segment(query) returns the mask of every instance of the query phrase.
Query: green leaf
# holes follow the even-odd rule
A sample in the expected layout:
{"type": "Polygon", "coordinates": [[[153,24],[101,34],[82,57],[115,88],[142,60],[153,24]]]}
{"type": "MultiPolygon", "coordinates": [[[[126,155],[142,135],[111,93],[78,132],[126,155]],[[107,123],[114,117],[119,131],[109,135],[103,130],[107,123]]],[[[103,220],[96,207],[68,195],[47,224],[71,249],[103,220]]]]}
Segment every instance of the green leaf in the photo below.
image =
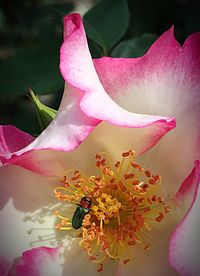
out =
{"type": "Polygon", "coordinates": [[[92,40],[90,39],[88,39],[88,44],[89,48],[92,58],[99,58],[103,56],[107,56],[107,52],[106,48],[105,50],[99,45],[92,40]]]}
{"type": "MultiPolygon", "coordinates": [[[[100,46],[101,46],[102,52],[101,50],[99,51],[103,54],[101,55],[106,55],[107,53],[105,42],[104,43],[103,39],[100,34],[95,27],[90,24],[85,18],[84,20],[84,26],[87,34],[89,38],[100,46]]],[[[98,48],[97,46],[96,48],[98,48]]]]}
{"type": "Polygon", "coordinates": [[[86,23],[86,32],[89,38],[94,41],[102,47],[108,50],[110,50],[113,45],[124,35],[128,27],[129,23],[129,12],[126,0],[103,0],[86,13],[84,17],[84,23],[86,23]]]}
{"type": "Polygon", "coordinates": [[[145,34],[140,37],[136,37],[129,40],[124,41],[117,45],[112,52],[111,56],[114,57],[138,57],[143,55],[153,43],[156,40],[157,36],[158,35],[152,34],[145,34]]]}
{"type": "Polygon", "coordinates": [[[30,90],[30,95],[35,107],[37,115],[38,120],[40,125],[41,131],[44,130],[55,117],[57,112],[56,110],[47,106],[40,102],[40,101],[37,95],[36,96],[32,90],[30,90]]]}

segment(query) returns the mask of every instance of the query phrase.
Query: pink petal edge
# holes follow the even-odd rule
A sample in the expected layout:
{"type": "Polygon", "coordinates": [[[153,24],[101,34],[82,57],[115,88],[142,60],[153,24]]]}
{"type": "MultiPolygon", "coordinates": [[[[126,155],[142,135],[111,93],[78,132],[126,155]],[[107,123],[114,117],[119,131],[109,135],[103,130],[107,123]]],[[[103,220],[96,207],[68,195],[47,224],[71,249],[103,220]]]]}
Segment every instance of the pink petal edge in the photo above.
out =
{"type": "Polygon", "coordinates": [[[33,142],[35,138],[28,134],[18,129],[14,126],[10,125],[1,125],[0,128],[0,160],[1,158],[1,157],[10,158],[13,153],[22,149],[28,145],[32,142],[33,142]]]}
{"type": "Polygon", "coordinates": [[[200,180],[200,161],[196,160],[195,163],[195,165],[190,174],[186,177],[184,181],[181,185],[176,195],[175,196],[175,200],[181,204],[181,201],[184,201],[188,197],[192,196],[192,200],[191,201],[194,199],[197,187],[200,180]]]}
{"type": "Polygon", "coordinates": [[[180,224],[176,228],[172,235],[169,248],[169,261],[172,266],[180,275],[185,276],[195,276],[200,275],[200,265],[199,261],[200,249],[200,238],[199,234],[200,224],[200,218],[199,214],[200,206],[200,169],[200,160],[195,161],[195,166],[190,175],[186,179],[183,183],[178,192],[176,196],[177,200],[183,199],[188,196],[187,193],[192,194],[192,201],[190,206],[186,214],[180,224]]]}
{"type": "Polygon", "coordinates": [[[0,275],[3,276],[7,276],[11,268],[12,264],[12,262],[8,259],[4,257],[0,256],[0,275]]]}
{"type": "MultiPolygon", "coordinates": [[[[34,248],[23,253],[22,258],[19,264],[17,265],[16,270],[16,275],[19,276],[28,276],[26,275],[33,276],[56,275],[58,275],[56,270],[53,270],[56,268],[53,266],[58,260],[58,248],[38,247],[39,248],[34,248]]],[[[59,267],[59,263],[58,261],[58,265],[59,267]]]]}

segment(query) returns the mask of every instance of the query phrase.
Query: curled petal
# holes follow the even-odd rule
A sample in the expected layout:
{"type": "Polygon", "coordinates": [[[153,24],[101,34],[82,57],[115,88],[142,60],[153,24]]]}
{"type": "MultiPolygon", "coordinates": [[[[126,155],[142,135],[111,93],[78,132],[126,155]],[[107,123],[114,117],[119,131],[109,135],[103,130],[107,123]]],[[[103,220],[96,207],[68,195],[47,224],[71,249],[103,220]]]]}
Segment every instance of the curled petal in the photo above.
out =
{"type": "Polygon", "coordinates": [[[169,255],[169,259],[172,266],[180,275],[186,276],[188,275],[195,276],[200,274],[200,266],[199,262],[200,248],[199,238],[200,220],[199,212],[200,206],[200,190],[199,186],[200,180],[200,161],[196,161],[196,166],[193,170],[190,175],[185,181],[179,191],[177,195],[178,201],[180,198],[190,200],[191,204],[185,216],[172,235],[170,243],[169,255]],[[191,195],[193,196],[191,201],[191,195]],[[188,192],[189,198],[187,195],[188,192]]]}
{"type": "Polygon", "coordinates": [[[178,191],[175,196],[175,200],[181,208],[182,209],[184,209],[186,213],[187,212],[195,196],[195,192],[197,188],[198,184],[200,180],[200,161],[196,160],[195,163],[195,165],[191,172],[186,178],[181,185],[178,191]]]}
{"type": "Polygon", "coordinates": [[[85,33],[80,15],[76,14],[73,14],[65,17],[64,26],[65,24],[65,31],[64,42],[61,48],[61,59],[60,66],[61,72],[65,80],[78,90],[85,92],[81,100],[80,105],[85,114],[91,117],[109,122],[115,125],[127,127],[146,127],[157,123],[160,124],[167,124],[170,129],[174,127],[175,125],[174,119],[156,116],[150,116],[141,114],[137,114],[129,112],[115,103],[109,96],[104,89],[95,70],[89,51],[85,33]]]}
{"type": "Polygon", "coordinates": [[[9,155],[1,157],[1,162],[4,164],[8,163],[15,164],[42,174],[47,175],[58,175],[63,162],[62,153],[60,158],[59,156],[59,152],[64,151],[69,151],[77,147],[87,136],[98,122],[98,120],[87,117],[80,109],[79,103],[80,99],[80,93],[73,93],[73,88],[68,88],[67,92],[64,93],[62,101],[56,117],[46,129],[31,143],[27,146],[24,144],[25,147],[18,151],[12,153],[12,156],[9,155]],[[52,150],[56,150],[54,161],[54,167],[53,165],[49,167],[49,160],[52,160],[52,150]],[[41,150],[45,150],[50,152],[49,154],[45,154],[41,150]],[[57,159],[57,166],[55,166],[55,162],[57,159]],[[56,169],[58,165],[59,169],[56,169]]]}
{"type": "Polygon", "coordinates": [[[59,109],[55,118],[45,130],[36,138],[32,144],[22,150],[15,153],[18,156],[25,152],[32,150],[49,149],[53,149],[58,150],[67,151],[71,150],[75,148],[85,139],[92,129],[95,126],[100,122],[95,119],[87,117],[81,110],[79,104],[81,96],[81,93],[74,93],[74,89],[68,85],[65,89],[63,97],[59,109]]]}

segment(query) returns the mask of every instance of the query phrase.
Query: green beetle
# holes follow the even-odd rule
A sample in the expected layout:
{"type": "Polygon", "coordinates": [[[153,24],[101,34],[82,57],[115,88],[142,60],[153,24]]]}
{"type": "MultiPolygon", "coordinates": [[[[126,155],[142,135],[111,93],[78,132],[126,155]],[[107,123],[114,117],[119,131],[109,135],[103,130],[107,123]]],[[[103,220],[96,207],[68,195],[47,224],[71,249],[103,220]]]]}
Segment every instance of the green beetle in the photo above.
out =
{"type": "Polygon", "coordinates": [[[85,216],[85,215],[89,213],[92,202],[92,199],[90,197],[86,197],[86,196],[82,198],[79,204],[76,209],[72,218],[72,227],[75,229],[79,229],[82,225],[83,220],[85,216]]]}

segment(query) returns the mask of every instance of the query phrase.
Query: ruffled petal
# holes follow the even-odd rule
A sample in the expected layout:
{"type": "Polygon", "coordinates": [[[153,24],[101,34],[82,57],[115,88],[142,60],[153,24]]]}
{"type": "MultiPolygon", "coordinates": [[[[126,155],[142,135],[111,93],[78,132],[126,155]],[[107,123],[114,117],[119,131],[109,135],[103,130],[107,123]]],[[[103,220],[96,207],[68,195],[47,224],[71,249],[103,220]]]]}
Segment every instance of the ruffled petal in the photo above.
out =
{"type": "Polygon", "coordinates": [[[172,28],[166,32],[157,40],[143,57],[137,58],[113,58],[105,57],[94,60],[95,69],[102,84],[109,96],[121,107],[132,112],[168,116],[175,116],[182,119],[182,115],[185,115],[187,110],[193,113],[190,118],[199,116],[199,111],[198,107],[199,101],[197,97],[200,80],[199,69],[200,71],[200,59],[198,50],[200,42],[200,34],[194,34],[186,40],[182,48],[174,37],[172,28]]]}
{"type": "Polygon", "coordinates": [[[199,89],[200,85],[200,58],[199,54],[200,40],[200,34],[194,34],[188,38],[182,48],[174,38],[173,27],[157,40],[143,57],[130,59],[122,58],[110,58],[106,57],[94,60],[94,64],[99,78],[104,88],[111,98],[121,107],[131,112],[142,113],[175,117],[177,120],[177,128],[165,135],[161,141],[145,158],[144,165],[161,174],[166,187],[168,190],[169,196],[173,196],[177,191],[180,184],[192,169],[194,160],[199,159],[200,123],[199,119],[200,113],[199,105],[200,105],[199,89]]]}
{"type": "Polygon", "coordinates": [[[90,55],[84,30],[81,18],[78,14],[73,14],[65,17],[65,37],[64,42],[61,48],[61,56],[60,69],[64,79],[78,91],[81,91],[83,94],[80,100],[80,106],[83,112],[90,117],[109,122],[113,125],[130,128],[141,128],[155,125],[163,135],[170,130],[175,127],[175,120],[170,118],[133,113],[123,108],[110,98],[110,97],[104,89],[97,75],[90,55]]]}
{"type": "Polygon", "coordinates": [[[17,166],[8,165],[0,168],[0,218],[1,222],[0,229],[0,255],[6,259],[12,261],[17,257],[21,256],[23,251],[39,245],[56,245],[61,238],[61,237],[55,234],[55,216],[52,214],[58,203],[53,192],[54,187],[59,183],[57,178],[46,178],[33,173],[17,166]]]}
{"type": "Polygon", "coordinates": [[[193,170],[189,176],[182,185],[177,195],[177,200],[186,200],[191,202],[190,206],[185,216],[181,222],[173,233],[171,238],[169,252],[169,259],[172,266],[180,275],[187,276],[185,275],[195,276],[200,274],[200,265],[199,261],[200,249],[200,240],[199,236],[200,222],[199,209],[200,211],[200,187],[200,162],[196,161],[196,166],[193,170]],[[193,196],[191,201],[191,195],[193,196]]]}
{"type": "Polygon", "coordinates": [[[74,87],[75,87],[85,93],[84,94],[80,104],[82,109],[88,116],[109,122],[116,125],[128,127],[143,127],[158,123],[164,123],[168,124],[170,129],[174,127],[174,119],[138,114],[131,113],[122,108],[113,101],[111,99],[105,91],[96,73],[88,47],[85,33],[82,21],[80,15],[76,14],[66,16],[64,21],[65,27],[64,38],[64,42],[61,48],[61,56],[60,69],[64,79],[74,87]]]}

